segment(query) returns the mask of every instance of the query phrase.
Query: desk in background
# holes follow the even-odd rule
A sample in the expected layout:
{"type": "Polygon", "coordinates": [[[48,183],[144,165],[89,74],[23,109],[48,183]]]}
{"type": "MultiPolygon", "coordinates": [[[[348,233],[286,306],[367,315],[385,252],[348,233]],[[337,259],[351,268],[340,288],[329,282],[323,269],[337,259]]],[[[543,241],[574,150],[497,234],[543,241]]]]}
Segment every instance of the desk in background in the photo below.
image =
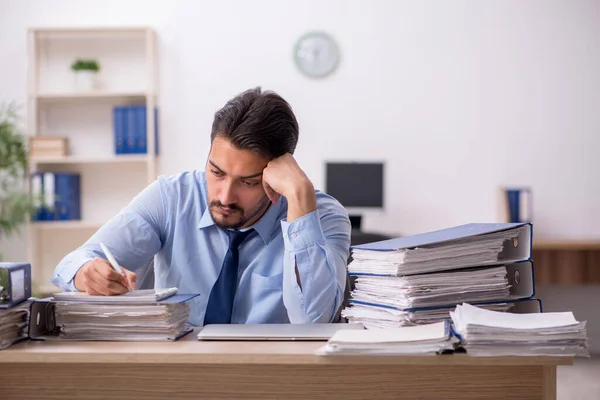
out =
{"type": "Polygon", "coordinates": [[[464,355],[448,355],[432,357],[316,356],[315,351],[325,342],[199,342],[192,333],[179,342],[128,343],[124,342],[23,342],[0,352],[0,368],[2,372],[1,399],[58,399],[107,398],[116,400],[181,398],[186,399],[214,398],[357,399],[373,398],[384,399],[556,399],[556,366],[572,364],[573,359],[566,357],[471,357],[464,355]]]}
{"type": "Polygon", "coordinates": [[[600,284],[600,241],[540,240],[534,240],[533,245],[533,253],[532,257],[534,262],[536,284],[579,285],[596,285],[600,284]]]}

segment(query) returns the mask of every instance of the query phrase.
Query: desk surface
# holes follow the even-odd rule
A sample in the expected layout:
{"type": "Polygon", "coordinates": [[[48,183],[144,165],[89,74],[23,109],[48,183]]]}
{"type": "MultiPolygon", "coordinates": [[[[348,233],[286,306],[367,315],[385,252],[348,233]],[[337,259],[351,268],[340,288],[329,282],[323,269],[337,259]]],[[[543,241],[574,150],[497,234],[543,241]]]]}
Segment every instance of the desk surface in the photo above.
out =
{"type": "Polygon", "coordinates": [[[379,365],[384,364],[407,365],[472,366],[518,366],[535,365],[539,366],[568,365],[573,364],[573,357],[470,357],[463,354],[415,357],[365,356],[318,356],[314,352],[326,343],[321,341],[291,341],[241,342],[197,341],[195,331],[184,338],[176,342],[80,342],[56,341],[24,341],[0,352],[0,365],[4,363],[51,363],[88,364],[92,363],[115,364],[150,364],[154,363],[171,364],[288,364],[319,365],[323,364],[364,365],[379,365]]]}

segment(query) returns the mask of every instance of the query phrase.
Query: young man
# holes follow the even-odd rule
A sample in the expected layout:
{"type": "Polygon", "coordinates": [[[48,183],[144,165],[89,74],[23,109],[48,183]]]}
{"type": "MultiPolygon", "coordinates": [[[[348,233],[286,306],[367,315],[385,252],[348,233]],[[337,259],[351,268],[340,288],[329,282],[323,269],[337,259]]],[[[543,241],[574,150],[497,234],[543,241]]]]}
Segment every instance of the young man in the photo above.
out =
{"type": "Polygon", "coordinates": [[[56,267],[52,282],[61,289],[85,291],[90,294],[112,295],[123,293],[134,287],[137,277],[133,271],[154,258],[155,288],[178,287],[180,293],[201,293],[191,303],[190,323],[200,326],[211,323],[296,323],[331,322],[343,300],[351,228],[347,212],[335,199],[315,189],[293,157],[299,135],[297,121],[289,104],[277,94],[256,88],[242,93],[231,100],[215,114],[211,135],[211,147],[205,171],[193,171],[171,176],[161,176],[133,199],[131,203],[102,227],[82,246],[66,256],[56,267]],[[105,244],[121,266],[126,268],[124,277],[112,270],[99,244],[105,244]]]}

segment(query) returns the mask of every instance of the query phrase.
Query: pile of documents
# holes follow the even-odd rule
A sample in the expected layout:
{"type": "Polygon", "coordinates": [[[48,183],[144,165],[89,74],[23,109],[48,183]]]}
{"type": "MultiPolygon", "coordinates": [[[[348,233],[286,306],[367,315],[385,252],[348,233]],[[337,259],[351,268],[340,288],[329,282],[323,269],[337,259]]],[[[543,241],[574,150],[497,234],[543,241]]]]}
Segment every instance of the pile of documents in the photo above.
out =
{"type": "Polygon", "coordinates": [[[415,356],[440,354],[446,351],[452,351],[458,341],[452,334],[449,321],[439,323],[410,327],[367,330],[339,330],[329,339],[326,345],[318,350],[316,354],[323,355],[408,355],[415,356]]]}
{"type": "Polygon", "coordinates": [[[72,340],[140,341],[151,341],[176,340],[192,330],[187,323],[190,311],[190,305],[175,296],[177,292],[176,288],[151,290],[137,290],[117,296],[91,296],[84,293],[74,292],[58,293],[54,295],[54,309],[55,321],[59,337],[72,340]]]}
{"type": "Polygon", "coordinates": [[[457,305],[455,311],[450,313],[456,333],[461,337],[461,344],[470,356],[478,356],[589,356],[587,339],[586,322],[580,322],[576,320],[572,312],[517,314],[496,312],[475,307],[469,304],[457,305]]]}
{"type": "Polygon", "coordinates": [[[0,349],[4,349],[19,341],[28,338],[28,329],[30,310],[30,303],[26,301],[16,306],[5,309],[0,309],[0,349]]]}
{"type": "Polygon", "coordinates": [[[355,285],[355,292],[353,298],[357,301],[386,305],[399,309],[443,306],[450,303],[471,302],[481,302],[508,298],[510,293],[506,270],[505,266],[465,270],[451,272],[388,277],[382,276],[358,276],[355,285]]]}
{"type": "MultiPolygon", "coordinates": [[[[439,243],[425,244],[412,248],[384,251],[355,248],[352,252],[352,261],[348,266],[348,272],[353,273],[369,273],[373,274],[395,276],[417,274],[475,266],[491,265],[497,263],[499,253],[503,250],[506,241],[515,239],[519,234],[519,229],[510,229],[497,232],[439,243]]],[[[419,234],[412,237],[418,244],[419,234]]]]}
{"type": "MultiPolygon", "coordinates": [[[[442,321],[449,318],[449,312],[454,310],[455,306],[416,310],[401,310],[390,307],[377,306],[360,304],[355,304],[351,307],[345,308],[342,312],[343,317],[354,323],[360,323],[368,329],[373,328],[390,328],[425,324],[429,324],[442,321]]],[[[514,303],[496,303],[481,305],[480,307],[500,312],[510,312],[514,306],[514,303]]]]}
{"type": "Polygon", "coordinates": [[[352,323],[360,323],[369,328],[401,327],[435,323],[449,318],[449,313],[458,303],[469,302],[492,310],[506,312],[514,309],[513,301],[527,298],[533,295],[533,265],[530,259],[531,251],[531,224],[468,224],[412,236],[356,246],[352,246],[352,260],[348,266],[348,273],[354,277],[355,283],[349,306],[342,310],[342,316],[352,323]]]}

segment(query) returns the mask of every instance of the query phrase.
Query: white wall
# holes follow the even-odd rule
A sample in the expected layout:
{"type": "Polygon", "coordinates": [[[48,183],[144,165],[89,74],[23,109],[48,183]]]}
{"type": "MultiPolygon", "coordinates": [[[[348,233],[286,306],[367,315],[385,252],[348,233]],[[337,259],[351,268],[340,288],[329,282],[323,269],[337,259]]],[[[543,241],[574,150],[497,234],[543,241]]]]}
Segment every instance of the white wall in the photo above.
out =
{"type": "Polygon", "coordinates": [[[387,168],[386,211],[366,216],[365,228],[408,234],[465,222],[498,220],[500,184],[532,185],[534,194],[536,237],[600,238],[600,216],[595,206],[600,199],[599,161],[593,156],[600,145],[600,73],[600,4],[596,1],[461,1],[447,2],[315,0],[305,1],[149,1],[127,0],[84,1],[0,0],[0,54],[10,62],[0,62],[0,98],[25,101],[26,28],[32,26],[79,25],[149,25],[157,28],[160,40],[161,173],[170,173],[203,166],[209,143],[208,138],[213,112],[235,93],[255,85],[276,90],[291,102],[300,121],[301,137],[297,157],[317,186],[324,186],[324,160],[384,160],[387,168]],[[344,57],[337,73],[325,81],[312,81],[297,73],[291,55],[294,41],[309,29],[323,29],[336,36],[344,57]]]}
{"type": "Polygon", "coordinates": [[[593,156],[600,145],[600,113],[596,112],[600,101],[600,4],[596,1],[457,1],[453,2],[365,1],[176,1],[33,1],[0,0],[0,54],[10,62],[0,62],[0,98],[25,101],[26,28],[32,26],[77,25],[150,25],[159,30],[162,174],[203,166],[208,147],[208,138],[213,112],[234,94],[255,84],[278,91],[292,103],[302,127],[297,157],[318,188],[324,185],[324,160],[384,160],[387,168],[386,211],[366,216],[365,229],[406,234],[472,221],[490,221],[499,219],[499,186],[507,183],[533,186],[537,237],[600,238],[600,213],[594,212],[600,196],[599,161],[593,156]],[[333,34],[341,45],[343,61],[337,73],[325,81],[313,81],[298,74],[291,57],[293,42],[309,29],[323,29],[333,34]]]}
{"type": "MultiPolygon", "coordinates": [[[[160,59],[161,154],[160,173],[171,173],[203,166],[208,149],[212,114],[237,92],[256,85],[276,90],[291,102],[300,121],[301,136],[297,157],[318,188],[324,184],[324,160],[384,160],[387,168],[386,212],[367,216],[365,229],[407,234],[473,221],[494,221],[499,218],[498,187],[503,184],[520,184],[533,186],[536,237],[600,238],[600,161],[595,156],[600,145],[600,2],[592,0],[467,1],[333,0],[279,1],[275,0],[231,1],[53,0],[0,0],[0,100],[26,101],[26,28],[31,26],[150,25],[158,31],[160,59]],[[292,62],[294,40],[310,29],[324,29],[337,37],[343,56],[339,70],[329,79],[315,82],[300,75],[292,62]]],[[[7,259],[24,259],[24,241],[17,238],[0,245],[7,259]]]]}

